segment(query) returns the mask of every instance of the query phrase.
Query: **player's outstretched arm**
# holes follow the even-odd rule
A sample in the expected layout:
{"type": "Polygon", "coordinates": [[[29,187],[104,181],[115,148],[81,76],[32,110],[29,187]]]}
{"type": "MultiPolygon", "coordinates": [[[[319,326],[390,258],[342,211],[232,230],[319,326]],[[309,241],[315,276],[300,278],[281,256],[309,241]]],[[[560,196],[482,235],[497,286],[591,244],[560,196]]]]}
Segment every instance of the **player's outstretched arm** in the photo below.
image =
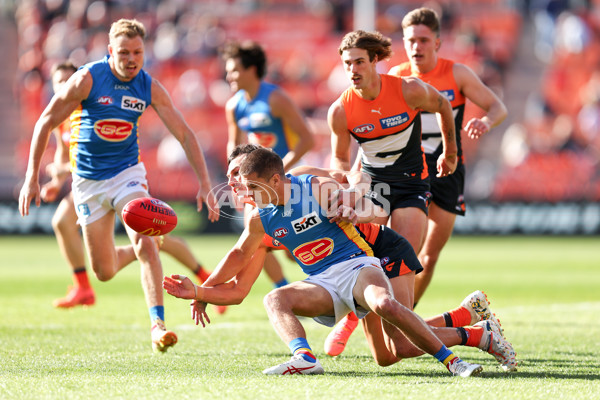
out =
{"type": "Polygon", "coordinates": [[[242,271],[249,263],[255,253],[260,246],[265,233],[257,210],[255,209],[252,213],[248,224],[236,244],[221,261],[213,271],[209,277],[201,286],[213,286],[227,282],[242,271]]]}
{"type": "Polygon", "coordinates": [[[283,90],[280,89],[273,92],[269,100],[273,116],[278,117],[283,121],[284,125],[298,136],[298,140],[294,148],[289,151],[282,159],[285,171],[287,171],[300,160],[302,156],[312,149],[314,145],[314,138],[305,118],[299,108],[283,90]]]}
{"type": "Polygon", "coordinates": [[[470,68],[465,65],[456,63],[453,70],[456,81],[465,97],[482,109],[486,111],[486,115],[480,118],[473,118],[465,125],[464,130],[470,138],[477,139],[494,127],[498,126],[507,117],[507,110],[505,105],[495,93],[487,86],[483,83],[480,79],[470,68]]]}
{"type": "Polygon", "coordinates": [[[330,165],[331,168],[345,171],[350,170],[351,165],[350,158],[350,152],[351,138],[347,128],[347,120],[343,106],[340,100],[338,99],[329,108],[327,117],[329,127],[331,131],[331,141],[332,155],[330,165]]]}
{"type": "Polygon", "coordinates": [[[21,189],[19,197],[19,211],[22,216],[28,215],[31,201],[33,200],[38,207],[41,201],[40,196],[39,176],[41,160],[48,143],[50,132],[66,119],[79,105],[88,96],[92,86],[93,80],[88,69],[82,69],[72,75],[69,79],[53,97],[48,105],[42,113],[35,125],[31,144],[28,164],[24,183],[21,189]]]}
{"type": "Polygon", "coordinates": [[[203,201],[207,203],[209,220],[214,222],[219,219],[219,208],[215,195],[211,192],[212,186],[204,155],[198,139],[187,123],[184,119],[181,113],[174,105],[169,95],[164,87],[155,79],[153,79],[152,86],[152,105],[163,122],[170,132],[181,144],[191,165],[194,170],[199,181],[199,189],[197,197],[197,202],[198,212],[203,208],[203,201]]]}
{"type": "Polygon", "coordinates": [[[227,155],[231,153],[237,145],[244,143],[246,135],[239,127],[235,115],[235,106],[237,102],[234,97],[228,100],[225,108],[225,112],[228,132],[227,155]]]}
{"type": "Polygon", "coordinates": [[[456,139],[454,120],[451,104],[437,89],[415,77],[404,77],[403,80],[403,93],[407,103],[411,108],[425,111],[437,114],[438,123],[442,134],[443,152],[438,160],[437,167],[438,177],[446,176],[453,173],[456,169],[458,162],[457,154],[458,150],[456,139]]]}
{"type": "Polygon", "coordinates": [[[202,302],[219,305],[233,305],[240,304],[247,295],[260,273],[266,253],[266,247],[261,247],[256,252],[248,264],[244,266],[238,274],[232,280],[225,283],[212,286],[194,284],[187,276],[174,274],[170,276],[165,276],[163,280],[163,288],[171,295],[178,298],[196,300],[202,302]]]}
{"type": "Polygon", "coordinates": [[[62,133],[60,129],[61,128],[52,130],[56,141],[56,148],[53,160],[54,161],[46,166],[46,174],[52,179],[41,187],[41,199],[46,202],[52,202],[56,200],[61,189],[69,176],[69,150],[67,145],[61,136],[62,133]]]}

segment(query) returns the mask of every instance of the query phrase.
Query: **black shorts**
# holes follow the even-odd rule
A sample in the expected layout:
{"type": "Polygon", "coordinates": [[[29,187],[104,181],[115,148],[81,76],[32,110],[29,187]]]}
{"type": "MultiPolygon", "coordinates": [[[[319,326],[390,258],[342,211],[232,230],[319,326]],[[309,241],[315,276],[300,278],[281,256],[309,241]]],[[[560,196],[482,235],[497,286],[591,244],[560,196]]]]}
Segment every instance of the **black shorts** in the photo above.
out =
{"type": "Polygon", "coordinates": [[[429,178],[423,179],[418,178],[394,182],[388,182],[380,181],[372,176],[371,189],[365,196],[369,198],[377,205],[384,209],[390,216],[393,210],[402,208],[415,207],[420,209],[427,215],[428,211],[428,207],[431,196],[429,189],[429,178]]]}
{"type": "Polygon", "coordinates": [[[420,273],[423,269],[414,250],[408,241],[389,227],[381,226],[379,233],[373,245],[371,246],[375,257],[379,258],[383,269],[388,278],[390,279],[415,271],[416,274],[420,273]]]}
{"type": "Polygon", "coordinates": [[[466,206],[464,198],[465,166],[461,163],[453,174],[439,178],[434,175],[430,175],[430,189],[432,197],[431,201],[444,210],[454,214],[464,216],[466,211],[466,206]]]}

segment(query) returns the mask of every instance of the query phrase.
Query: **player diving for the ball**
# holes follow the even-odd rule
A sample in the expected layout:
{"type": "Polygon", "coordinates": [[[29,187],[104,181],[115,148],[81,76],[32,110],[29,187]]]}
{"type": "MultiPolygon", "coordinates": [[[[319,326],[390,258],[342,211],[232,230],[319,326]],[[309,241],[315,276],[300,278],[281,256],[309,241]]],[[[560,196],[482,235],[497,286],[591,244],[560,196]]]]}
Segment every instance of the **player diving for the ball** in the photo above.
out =
{"type": "MultiPolygon", "coordinates": [[[[202,286],[196,286],[188,279],[180,275],[165,277],[163,284],[168,293],[180,298],[195,299],[192,304],[193,318],[204,326],[204,319],[210,322],[205,311],[205,303],[224,304],[239,304],[245,298],[260,272],[265,250],[263,245],[246,265],[228,266],[227,271],[217,270],[202,286]]],[[[481,348],[493,354],[505,369],[517,367],[512,346],[503,338],[501,330],[488,308],[483,308],[478,304],[468,303],[447,313],[456,323],[455,328],[431,328],[446,346],[465,345],[481,348]],[[462,328],[461,325],[476,325],[462,328]]],[[[376,224],[360,223],[356,225],[360,234],[372,248],[376,256],[382,260],[385,265],[384,272],[391,281],[396,300],[411,306],[415,274],[422,269],[414,252],[406,240],[392,230],[376,224]]],[[[416,347],[394,328],[390,326],[382,335],[381,329],[377,330],[365,331],[374,358],[382,366],[390,365],[404,358],[420,355],[424,352],[416,347]]],[[[291,175],[311,174],[332,177],[339,182],[353,185],[347,193],[351,196],[358,193],[357,186],[368,186],[370,180],[367,175],[356,171],[352,172],[333,171],[304,166],[295,168],[291,171],[291,175]]],[[[241,147],[237,147],[230,157],[228,172],[229,184],[234,187],[239,186],[239,167],[247,155],[255,150],[256,146],[248,145],[241,147]]],[[[429,325],[443,326],[444,316],[437,316],[427,320],[429,325]]],[[[358,215],[347,214],[355,223],[358,215]]],[[[268,238],[262,244],[272,244],[272,239],[268,238]]],[[[361,218],[368,219],[367,213],[362,213],[361,218]]]]}

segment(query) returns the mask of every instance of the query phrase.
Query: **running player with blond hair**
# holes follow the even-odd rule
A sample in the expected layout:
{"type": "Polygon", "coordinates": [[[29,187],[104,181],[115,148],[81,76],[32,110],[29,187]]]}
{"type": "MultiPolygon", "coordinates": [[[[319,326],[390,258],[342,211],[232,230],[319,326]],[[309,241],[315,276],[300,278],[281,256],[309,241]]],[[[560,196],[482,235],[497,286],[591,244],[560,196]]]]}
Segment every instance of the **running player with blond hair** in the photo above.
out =
{"type": "MultiPolygon", "coordinates": [[[[160,83],[143,70],[145,27],[137,20],[122,19],[112,23],[109,34],[108,56],[101,60],[84,65],[71,77],[53,97],[35,125],[25,180],[19,196],[19,209],[22,216],[28,215],[31,201],[40,206],[40,192],[39,177],[41,160],[52,130],[70,116],[71,120],[70,159],[73,181],[73,198],[90,263],[99,280],[106,281],[111,280],[124,264],[115,248],[114,241],[115,215],[120,216],[124,206],[132,199],[149,196],[145,168],[140,159],[138,123],[143,112],[151,105],[168,129],[180,142],[198,179],[197,208],[201,209],[205,200],[209,207],[209,220],[218,220],[218,206],[210,191],[212,186],[200,144],[196,136],[175,107],[168,93],[160,83]]],[[[159,351],[165,351],[177,342],[177,334],[165,328],[162,283],[162,266],[154,239],[140,234],[127,227],[127,232],[141,266],[142,283],[151,321],[151,337],[153,348],[159,351]]]]}

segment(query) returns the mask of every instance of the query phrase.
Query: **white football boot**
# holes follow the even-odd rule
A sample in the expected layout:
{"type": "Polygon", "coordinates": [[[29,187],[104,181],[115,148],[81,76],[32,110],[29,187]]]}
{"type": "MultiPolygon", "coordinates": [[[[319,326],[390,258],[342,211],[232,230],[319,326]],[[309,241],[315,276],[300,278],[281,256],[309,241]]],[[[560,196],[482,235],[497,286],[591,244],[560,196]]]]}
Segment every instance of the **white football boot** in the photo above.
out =
{"type": "Polygon", "coordinates": [[[476,364],[472,364],[465,361],[459,358],[458,360],[448,365],[448,369],[453,375],[457,376],[466,377],[475,376],[481,373],[483,369],[482,365],[476,364]]]}
{"type": "Polygon", "coordinates": [[[309,374],[323,374],[324,370],[317,358],[315,363],[307,361],[300,355],[295,355],[288,361],[276,366],[264,370],[262,374],[271,375],[287,375],[300,374],[304,375],[309,374]]]}
{"type": "Polygon", "coordinates": [[[474,325],[483,327],[484,331],[482,338],[478,347],[480,350],[485,351],[492,355],[499,362],[502,369],[507,372],[516,371],[518,363],[516,358],[516,354],[511,343],[508,342],[500,332],[500,327],[491,320],[483,320],[474,325]]]}
{"type": "Polygon", "coordinates": [[[491,320],[499,327],[501,336],[503,333],[503,329],[500,322],[492,311],[491,311],[487,296],[484,292],[477,290],[469,295],[461,302],[461,306],[467,309],[471,315],[471,320],[470,325],[473,325],[482,320],[491,320]]]}

